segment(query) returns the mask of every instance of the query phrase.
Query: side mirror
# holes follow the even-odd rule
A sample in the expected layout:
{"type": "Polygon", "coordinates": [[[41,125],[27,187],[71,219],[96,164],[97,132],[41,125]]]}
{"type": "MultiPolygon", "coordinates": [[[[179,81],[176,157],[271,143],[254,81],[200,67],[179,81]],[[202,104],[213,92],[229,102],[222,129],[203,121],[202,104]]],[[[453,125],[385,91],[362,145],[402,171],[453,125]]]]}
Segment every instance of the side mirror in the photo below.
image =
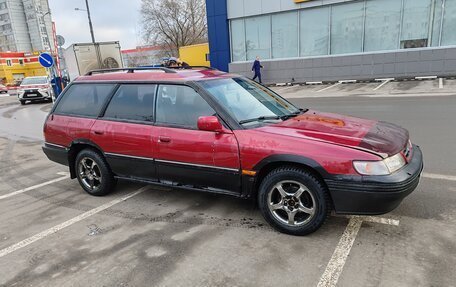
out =
{"type": "Polygon", "coordinates": [[[223,127],[219,120],[216,116],[203,116],[198,118],[197,125],[199,130],[206,131],[217,132],[221,132],[223,131],[223,127]]]}

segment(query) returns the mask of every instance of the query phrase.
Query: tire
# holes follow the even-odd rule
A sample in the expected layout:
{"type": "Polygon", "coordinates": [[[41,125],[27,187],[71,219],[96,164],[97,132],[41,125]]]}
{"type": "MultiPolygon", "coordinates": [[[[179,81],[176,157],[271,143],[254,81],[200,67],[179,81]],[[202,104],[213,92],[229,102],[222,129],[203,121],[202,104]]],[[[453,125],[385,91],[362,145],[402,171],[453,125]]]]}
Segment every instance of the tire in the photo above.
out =
{"type": "Polygon", "coordinates": [[[306,170],[294,167],[289,167],[285,166],[271,171],[263,180],[260,185],[258,193],[258,202],[260,211],[267,222],[274,228],[279,231],[287,234],[300,236],[312,233],[319,229],[323,224],[329,215],[331,208],[330,200],[326,186],[316,177],[310,172],[306,170]]]}
{"type": "Polygon", "coordinates": [[[20,100],[20,104],[23,105],[27,104],[26,103],[24,100],[20,100]]]}
{"type": "Polygon", "coordinates": [[[84,149],[76,155],[75,165],[75,169],[79,183],[84,190],[91,195],[96,196],[103,196],[108,194],[113,191],[117,182],[108,164],[103,156],[99,153],[91,149],[84,149]]]}

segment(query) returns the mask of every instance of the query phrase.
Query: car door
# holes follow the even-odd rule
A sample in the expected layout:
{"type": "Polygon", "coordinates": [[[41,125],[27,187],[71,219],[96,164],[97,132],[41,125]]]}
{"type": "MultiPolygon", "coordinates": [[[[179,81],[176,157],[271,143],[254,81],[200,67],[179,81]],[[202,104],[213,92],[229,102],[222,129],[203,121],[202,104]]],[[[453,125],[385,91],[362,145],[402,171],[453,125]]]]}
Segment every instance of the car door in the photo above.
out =
{"type": "Polygon", "coordinates": [[[154,153],[152,145],[154,98],[155,97],[156,85],[150,84],[122,84],[118,89],[107,106],[103,116],[96,121],[91,130],[91,137],[94,143],[101,147],[105,154],[108,162],[114,173],[120,176],[152,180],[157,180],[156,169],[154,161],[154,153]]]}
{"type": "Polygon", "coordinates": [[[219,133],[197,130],[197,121],[200,116],[207,116],[216,115],[215,111],[193,88],[183,85],[159,85],[156,101],[156,120],[153,144],[155,147],[159,181],[166,183],[179,184],[222,192],[240,192],[240,166],[238,144],[234,134],[230,132],[224,133],[219,133]]]}

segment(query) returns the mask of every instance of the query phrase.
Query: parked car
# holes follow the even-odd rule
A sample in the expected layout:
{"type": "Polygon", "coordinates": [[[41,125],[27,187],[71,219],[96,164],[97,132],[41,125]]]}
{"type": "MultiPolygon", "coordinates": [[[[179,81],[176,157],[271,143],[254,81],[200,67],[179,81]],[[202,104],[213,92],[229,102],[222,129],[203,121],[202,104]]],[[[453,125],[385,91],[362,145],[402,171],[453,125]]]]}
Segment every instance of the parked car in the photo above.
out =
{"type": "Polygon", "coordinates": [[[8,92],[8,88],[4,85],[0,84],[0,94],[7,94],[8,92]]]}
{"type": "Polygon", "coordinates": [[[162,68],[137,69],[110,71],[99,71],[80,77],[70,84],[57,101],[46,120],[44,127],[45,143],[42,149],[50,160],[69,166],[71,178],[76,178],[87,193],[97,196],[105,195],[113,190],[118,179],[122,179],[195,191],[203,191],[255,199],[264,218],[279,231],[295,235],[304,235],[316,231],[324,222],[331,210],[339,214],[382,214],[392,211],[417,187],[423,166],[422,153],[419,147],[412,144],[407,130],[391,123],[369,120],[299,108],[269,89],[244,77],[209,69],[177,70],[162,68]]]}
{"type": "Polygon", "coordinates": [[[23,80],[19,87],[18,92],[18,98],[21,104],[21,105],[25,105],[27,101],[41,101],[45,100],[50,102],[54,96],[54,92],[53,91],[52,86],[47,76],[39,76],[37,77],[28,77],[23,80]]]}

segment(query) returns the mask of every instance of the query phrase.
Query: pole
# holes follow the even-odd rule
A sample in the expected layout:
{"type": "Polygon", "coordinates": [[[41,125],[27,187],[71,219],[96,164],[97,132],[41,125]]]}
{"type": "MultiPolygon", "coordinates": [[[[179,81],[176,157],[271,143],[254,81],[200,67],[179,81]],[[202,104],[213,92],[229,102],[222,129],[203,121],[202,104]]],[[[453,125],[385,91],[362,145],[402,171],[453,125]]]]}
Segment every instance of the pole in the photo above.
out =
{"type": "Polygon", "coordinates": [[[89,5],[88,0],[85,0],[86,4],[86,6],[88,17],[90,30],[92,41],[92,43],[96,44],[95,43],[95,39],[93,29],[91,18],[89,7],[89,5]]]}
{"type": "Polygon", "coordinates": [[[97,58],[98,68],[101,69],[102,67],[102,62],[99,49],[99,45],[95,42],[95,40],[92,22],[91,19],[90,10],[88,0],[85,0],[86,4],[86,9],[87,11],[89,24],[92,41],[96,54],[97,58]]]}

